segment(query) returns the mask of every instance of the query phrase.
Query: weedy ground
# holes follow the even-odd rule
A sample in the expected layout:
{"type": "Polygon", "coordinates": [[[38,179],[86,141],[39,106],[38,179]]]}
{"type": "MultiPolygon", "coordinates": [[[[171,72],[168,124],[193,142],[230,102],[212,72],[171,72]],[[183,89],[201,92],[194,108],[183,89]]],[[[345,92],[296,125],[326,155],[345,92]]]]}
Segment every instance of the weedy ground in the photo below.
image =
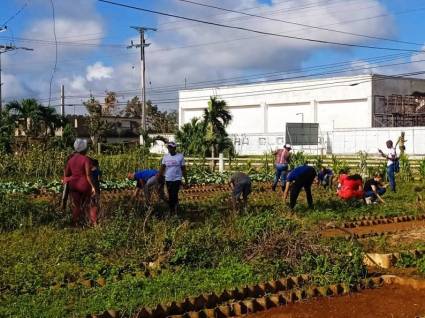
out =
{"type": "MultiPolygon", "coordinates": [[[[366,275],[368,270],[361,264],[365,245],[371,248],[386,244],[371,238],[369,245],[337,238],[325,239],[320,237],[318,230],[330,221],[340,222],[351,218],[368,215],[388,216],[423,213],[422,203],[418,200],[423,190],[419,184],[401,184],[397,193],[385,195],[386,205],[365,205],[343,202],[336,198],[334,192],[314,188],[315,208],[309,211],[305,205],[305,198],[302,194],[294,214],[288,210],[279,193],[272,193],[266,185],[257,186],[250,199],[250,207],[244,212],[233,212],[227,206],[228,193],[224,192],[207,195],[196,201],[183,198],[180,215],[165,214],[166,207],[160,204],[152,215],[146,219],[146,210],[122,197],[107,208],[99,227],[70,228],[70,213],[60,213],[57,202],[46,200],[35,200],[26,195],[0,194],[0,251],[0,317],[78,317],[114,308],[130,313],[143,306],[150,306],[212,291],[219,292],[223,290],[289,275],[309,273],[317,284],[341,282],[353,284],[366,275]]],[[[425,262],[416,260],[414,265],[421,267],[425,262]]],[[[405,263],[414,263],[406,258],[405,263]]]]}

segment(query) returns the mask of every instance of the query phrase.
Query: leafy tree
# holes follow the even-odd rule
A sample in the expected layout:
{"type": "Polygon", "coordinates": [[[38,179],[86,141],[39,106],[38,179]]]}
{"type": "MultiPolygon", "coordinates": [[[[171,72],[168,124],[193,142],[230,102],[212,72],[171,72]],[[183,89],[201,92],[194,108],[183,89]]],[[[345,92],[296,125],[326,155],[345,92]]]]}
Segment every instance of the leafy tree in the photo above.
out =
{"type": "Polygon", "coordinates": [[[0,153],[3,152],[11,152],[12,148],[13,137],[15,125],[13,120],[7,111],[4,111],[0,113],[0,153]]]}
{"type": "Polygon", "coordinates": [[[105,132],[109,126],[106,120],[102,118],[102,106],[99,101],[95,99],[95,97],[91,95],[87,101],[83,103],[86,109],[89,114],[88,121],[88,129],[91,141],[94,147],[97,147],[100,138],[105,132]]]}
{"type": "Polygon", "coordinates": [[[207,146],[205,142],[205,127],[203,122],[198,118],[193,118],[190,122],[183,125],[176,133],[176,140],[180,145],[183,152],[187,155],[206,156],[207,146]]]}
{"type": "MultiPolygon", "coordinates": [[[[151,101],[147,101],[146,110],[146,115],[147,131],[150,133],[170,133],[174,132],[177,128],[177,111],[160,111],[157,105],[153,105],[151,101]]],[[[136,117],[141,118],[142,114],[142,104],[137,96],[128,101],[126,106],[122,113],[124,116],[131,117],[136,117]]]]}
{"type": "Polygon", "coordinates": [[[15,100],[11,102],[6,105],[6,109],[9,113],[12,119],[18,124],[18,128],[22,130],[27,138],[30,137],[37,137],[39,128],[40,128],[38,124],[41,116],[40,111],[40,106],[36,99],[24,99],[20,102],[15,100]]]}
{"type": "Polygon", "coordinates": [[[64,122],[59,114],[57,114],[54,108],[46,107],[41,106],[40,108],[39,106],[39,118],[43,123],[44,132],[44,136],[53,135],[56,129],[64,126],[64,122]]]}
{"type": "Polygon", "coordinates": [[[6,109],[17,126],[17,127],[23,131],[27,138],[32,137],[46,137],[54,135],[55,130],[63,126],[63,122],[61,116],[57,114],[54,108],[45,107],[37,102],[35,99],[24,99],[20,102],[16,101],[11,102],[6,105],[6,109]]]}
{"type": "Polygon", "coordinates": [[[141,102],[139,99],[140,98],[136,96],[131,99],[132,100],[127,101],[127,105],[126,106],[122,112],[122,115],[128,117],[141,117],[142,113],[142,109],[141,102]]]}
{"type": "Polygon", "coordinates": [[[227,150],[231,143],[233,148],[233,145],[230,140],[226,131],[226,128],[231,121],[232,117],[230,113],[224,100],[218,100],[217,97],[211,97],[208,103],[208,107],[204,110],[203,119],[205,130],[205,140],[211,150],[211,153],[213,157],[220,152],[224,151],[226,148],[227,150]]]}
{"type": "Polygon", "coordinates": [[[104,104],[102,108],[101,107],[102,113],[102,115],[107,116],[109,116],[114,115],[114,114],[117,110],[117,97],[115,92],[110,91],[106,91],[106,96],[104,100],[104,104]]]}

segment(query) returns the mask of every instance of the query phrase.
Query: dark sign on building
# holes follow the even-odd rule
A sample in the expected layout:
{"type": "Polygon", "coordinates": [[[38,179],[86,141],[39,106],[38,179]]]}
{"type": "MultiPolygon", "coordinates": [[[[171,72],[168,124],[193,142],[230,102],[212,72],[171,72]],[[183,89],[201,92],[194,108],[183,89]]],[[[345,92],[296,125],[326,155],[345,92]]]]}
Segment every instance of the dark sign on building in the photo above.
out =
{"type": "Polygon", "coordinates": [[[317,145],[319,141],[319,123],[286,123],[286,142],[295,145],[302,145],[300,146],[309,145],[317,145]]]}

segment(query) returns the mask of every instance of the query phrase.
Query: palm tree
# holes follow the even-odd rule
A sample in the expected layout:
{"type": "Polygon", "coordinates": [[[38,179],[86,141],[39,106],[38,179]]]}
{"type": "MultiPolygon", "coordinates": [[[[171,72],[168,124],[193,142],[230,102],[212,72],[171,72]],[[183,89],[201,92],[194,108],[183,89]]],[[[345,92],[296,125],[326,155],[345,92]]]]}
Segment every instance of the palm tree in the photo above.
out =
{"type": "Polygon", "coordinates": [[[198,118],[192,118],[190,122],[183,125],[176,133],[176,141],[180,146],[184,154],[189,155],[195,155],[204,156],[207,149],[205,141],[205,134],[204,123],[198,118]]]}
{"type": "Polygon", "coordinates": [[[24,122],[20,126],[27,138],[31,136],[36,136],[38,132],[39,127],[40,113],[40,106],[35,99],[24,99],[20,102],[16,101],[11,102],[6,105],[6,109],[16,123],[20,123],[24,122]]]}
{"type": "Polygon", "coordinates": [[[221,143],[223,146],[223,141],[228,137],[226,132],[226,128],[231,121],[232,117],[230,113],[224,100],[218,100],[217,97],[211,97],[208,103],[208,107],[204,111],[203,118],[205,130],[205,139],[211,150],[212,158],[219,152],[217,151],[224,150],[219,148],[221,143]]]}
{"type": "Polygon", "coordinates": [[[64,122],[59,114],[57,114],[55,109],[53,108],[40,106],[39,109],[39,113],[40,119],[44,124],[44,135],[47,137],[50,131],[50,135],[54,134],[56,128],[59,128],[64,126],[64,122]]]}

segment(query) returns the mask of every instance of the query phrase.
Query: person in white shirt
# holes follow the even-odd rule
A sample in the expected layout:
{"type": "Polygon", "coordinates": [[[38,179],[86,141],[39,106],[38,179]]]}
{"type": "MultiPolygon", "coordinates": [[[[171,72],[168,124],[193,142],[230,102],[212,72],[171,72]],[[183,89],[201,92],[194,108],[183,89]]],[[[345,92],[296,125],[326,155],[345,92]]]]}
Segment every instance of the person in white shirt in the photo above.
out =
{"type": "Polygon", "coordinates": [[[392,140],[387,140],[386,145],[388,150],[388,154],[384,154],[384,152],[380,149],[378,149],[378,150],[382,157],[386,158],[387,160],[387,175],[390,187],[390,188],[394,193],[396,190],[396,184],[395,177],[396,167],[395,167],[397,159],[396,149],[393,147],[393,143],[392,140]]]}
{"type": "Polygon", "coordinates": [[[179,199],[178,196],[179,191],[182,184],[182,176],[187,185],[187,178],[185,162],[183,154],[175,152],[177,145],[173,142],[169,142],[167,146],[169,154],[164,155],[161,164],[160,175],[165,177],[165,179],[168,195],[168,202],[170,211],[176,213],[177,211],[179,199]]]}

